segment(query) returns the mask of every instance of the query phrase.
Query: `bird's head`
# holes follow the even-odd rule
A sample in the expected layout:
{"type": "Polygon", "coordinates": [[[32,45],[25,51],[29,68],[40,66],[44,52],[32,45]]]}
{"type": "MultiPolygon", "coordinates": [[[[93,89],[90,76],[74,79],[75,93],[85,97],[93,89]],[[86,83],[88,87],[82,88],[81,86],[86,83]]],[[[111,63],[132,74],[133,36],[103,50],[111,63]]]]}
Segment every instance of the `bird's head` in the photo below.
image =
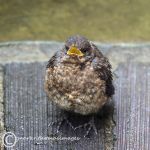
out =
{"type": "Polygon", "coordinates": [[[69,37],[65,43],[65,49],[66,55],[69,60],[73,60],[84,61],[89,57],[90,57],[91,53],[91,45],[89,41],[84,37],[79,35],[75,35],[77,36],[73,36],[69,37]]]}

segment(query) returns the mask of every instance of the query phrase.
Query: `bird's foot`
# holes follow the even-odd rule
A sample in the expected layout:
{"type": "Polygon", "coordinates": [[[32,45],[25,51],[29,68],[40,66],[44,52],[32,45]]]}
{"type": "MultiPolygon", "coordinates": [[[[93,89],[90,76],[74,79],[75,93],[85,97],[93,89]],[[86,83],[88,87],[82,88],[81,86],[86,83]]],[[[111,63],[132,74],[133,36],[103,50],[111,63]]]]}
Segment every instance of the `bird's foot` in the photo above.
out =
{"type": "Polygon", "coordinates": [[[65,122],[74,130],[75,130],[75,126],[74,128],[73,126],[69,120],[68,121],[68,117],[64,116],[62,117],[56,121],[52,122],[48,124],[48,127],[53,126],[55,124],[57,124],[56,133],[59,133],[60,131],[60,129],[63,123],[65,122]]]}
{"type": "Polygon", "coordinates": [[[56,127],[56,134],[59,133],[61,128],[64,123],[68,125],[69,125],[69,127],[75,131],[81,128],[83,128],[87,131],[86,132],[84,135],[84,137],[87,137],[92,129],[93,131],[94,129],[94,133],[97,134],[98,134],[97,129],[95,125],[95,120],[94,116],[91,117],[89,121],[81,125],[76,126],[76,127],[72,125],[71,120],[70,122],[68,116],[64,116],[66,115],[62,116],[60,117],[62,118],[60,118],[56,121],[51,122],[48,126],[49,127],[54,125],[58,125],[56,127]]]}
{"type": "Polygon", "coordinates": [[[87,123],[82,124],[84,125],[80,125],[74,128],[75,130],[81,128],[87,129],[86,133],[85,133],[84,137],[88,136],[90,131],[93,129],[96,135],[98,133],[97,130],[97,128],[96,128],[94,120],[95,120],[93,115],[90,119],[91,120],[87,123]]]}

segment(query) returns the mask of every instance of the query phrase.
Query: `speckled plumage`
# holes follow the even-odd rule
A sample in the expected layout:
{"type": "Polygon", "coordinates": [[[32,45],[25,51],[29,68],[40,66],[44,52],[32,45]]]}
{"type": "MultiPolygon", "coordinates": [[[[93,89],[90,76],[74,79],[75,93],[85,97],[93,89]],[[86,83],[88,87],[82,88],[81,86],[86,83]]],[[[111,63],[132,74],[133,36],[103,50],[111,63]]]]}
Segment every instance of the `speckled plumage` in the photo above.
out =
{"type": "Polygon", "coordinates": [[[114,93],[114,88],[112,83],[112,79],[111,66],[107,58],[103,56],[103,55],[93,43],[89,41],[85,38],[77,35],[78,36],[73,36],[68,39],[65,44],[64,48],[56,53],[49,61],[47,65],[46,71],[45,82],[45,89],[49,99],[56,103],[60,107],[63,109],[84,115],[86,115],[98,112],[101,107],[105,104],[114,93]],[[73,44],[84,53],[84,57],[72,56],[68,56],[66,52],[72,44],[73,44]]]}

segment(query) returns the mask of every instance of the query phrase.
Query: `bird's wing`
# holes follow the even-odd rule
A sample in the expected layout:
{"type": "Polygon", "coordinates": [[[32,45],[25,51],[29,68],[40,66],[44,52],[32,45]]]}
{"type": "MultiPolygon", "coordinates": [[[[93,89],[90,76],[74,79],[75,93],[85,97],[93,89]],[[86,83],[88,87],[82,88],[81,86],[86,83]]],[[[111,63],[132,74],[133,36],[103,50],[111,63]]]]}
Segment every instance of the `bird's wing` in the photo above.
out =
{"type": "Polygon", "coordinates": [[[50,59],[47,64],[46,67],[47,68],[53,68],[55,65],[60,56],[60,52],[58,50],[50,59]]]}
{"type": "Polygon", "coordinates": [[[91,46],[94,54],[96,55],[94,56],[103,57],[103,55],[97,47],[97,46],[90,41],[91,46]]]}
{"type": "Polygon", "coordinates": [[[103,56],[101,52],[99,50],[97,50],[101,53],[93,59],[92,64],[94,69],[99,76],[101,80],[107,81],[106,82],[106,94],[109,98],[110,97],[114,94],[114,87],[112,81],[112,77],[111,66],[107,58],[103,56]]]}
{"type": "Polygon", "coordinates": [[[53,67],[54,67],[55,62],[56,58],[56,53],[55,53],[48,62],[46,66],[46,68],[53,67]]]}

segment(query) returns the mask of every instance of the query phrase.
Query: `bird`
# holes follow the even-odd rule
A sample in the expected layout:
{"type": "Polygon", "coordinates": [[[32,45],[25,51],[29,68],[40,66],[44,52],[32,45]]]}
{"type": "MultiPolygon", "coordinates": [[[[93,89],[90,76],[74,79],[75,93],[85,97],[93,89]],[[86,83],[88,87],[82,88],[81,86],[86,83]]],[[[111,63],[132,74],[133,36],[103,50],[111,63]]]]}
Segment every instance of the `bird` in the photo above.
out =
{"type": "MultiPolygon", "coordinates": [[[[113,81],[112,70],[111,72],[112,67],[107,57],[105,57],[102,53],[92,41],[89,41],[86,37],[79,35],[73,35],[68,38],[62,48],[55,53],[50,59],[47,64],[46,69],[44,87],[45,85],[45,91],[50,100],[54,102],[58,107],[68,112],[74,113],[83,116],[85,116],[98,113],[101,108],[106,104],[115,92],[113,81]]],[[[92,127],[95,131],[97,133],[96,129],[94,125],[94,119],[92,118],[89,122],[84,125],[85,126],[89,124],[91,129],[92,127]]]]}

